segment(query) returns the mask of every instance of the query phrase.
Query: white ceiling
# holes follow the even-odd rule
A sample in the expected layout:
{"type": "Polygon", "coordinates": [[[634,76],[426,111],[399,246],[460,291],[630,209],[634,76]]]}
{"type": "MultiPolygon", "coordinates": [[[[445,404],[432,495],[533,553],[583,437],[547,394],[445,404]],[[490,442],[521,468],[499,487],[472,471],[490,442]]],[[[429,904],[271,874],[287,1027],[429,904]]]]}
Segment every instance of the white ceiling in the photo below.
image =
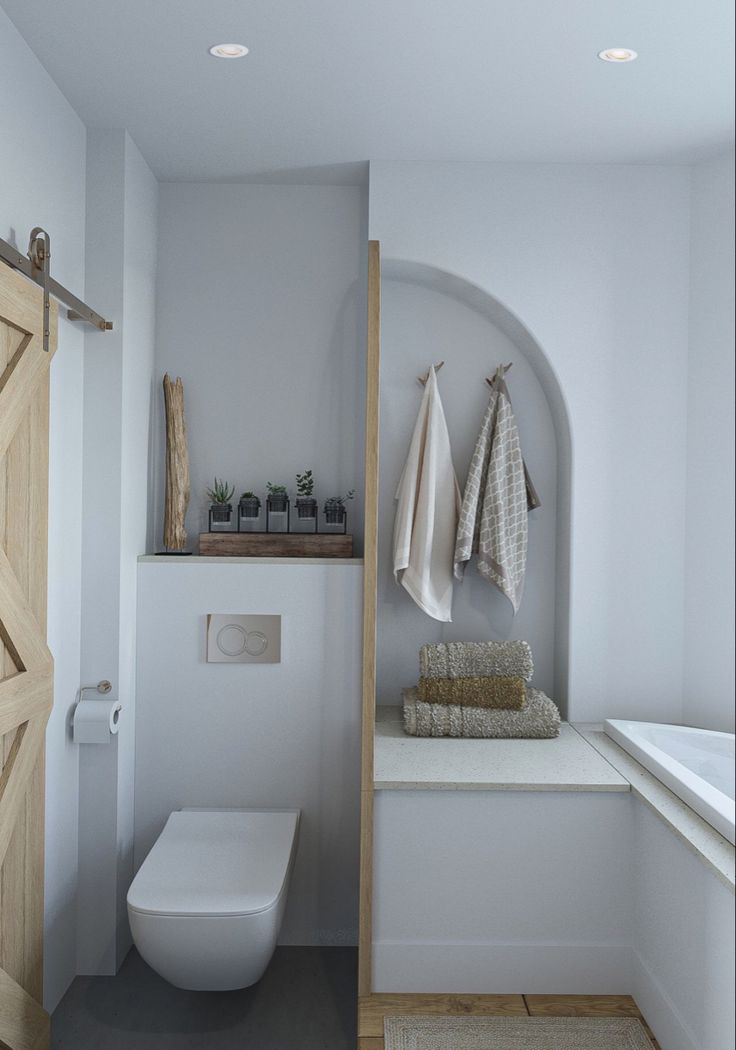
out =
{"type": "Polygon", "coordinates": [[[354,176],[359,162],[371,159],[476,161],[689,162],[726,148],[733,139],[733,0],[0,0],[3,7],[88,126],[127,127],[158,176],[165,179],[230,179],[293,176],[354,176]],[[207,55],[210,44],[228,41],[243,42],[252,52],[242,60],[216,60],[207,55]],[[596,59],[602,47],[634,47],[641,57],[634,64],[617,66],[596,59]]]}

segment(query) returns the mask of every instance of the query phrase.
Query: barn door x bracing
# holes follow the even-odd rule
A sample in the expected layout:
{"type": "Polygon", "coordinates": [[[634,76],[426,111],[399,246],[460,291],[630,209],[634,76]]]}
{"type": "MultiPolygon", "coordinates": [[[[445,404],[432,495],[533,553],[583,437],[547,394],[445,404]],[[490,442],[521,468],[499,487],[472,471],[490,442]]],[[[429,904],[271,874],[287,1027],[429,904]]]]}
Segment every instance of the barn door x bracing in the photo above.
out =
{"type": "Polygon", "coordinates": [[[57,306],[52,304],[49,326],[49,352],[43,350],[43,292],[19,273],[0,265],[0,749],[0,1048],[11,1050],[43,1050],[49,1043],[49,1017],[42,1007],[43,935],[44,747],[46,722],[51,708],[53,664],[46,642],[48,475],[48,401],[50,360],[56,348],[57,306]]]}

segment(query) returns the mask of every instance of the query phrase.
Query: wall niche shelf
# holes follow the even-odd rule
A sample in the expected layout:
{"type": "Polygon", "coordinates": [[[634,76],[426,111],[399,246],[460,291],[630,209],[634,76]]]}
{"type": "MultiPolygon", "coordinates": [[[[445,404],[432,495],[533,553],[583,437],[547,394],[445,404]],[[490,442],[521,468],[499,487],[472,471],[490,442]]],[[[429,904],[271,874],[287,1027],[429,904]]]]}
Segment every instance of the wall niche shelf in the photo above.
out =
{"type": "Polygon", "coordinates": [[[177,566],[188,565],[216,564],[221,565],[310,565],[363,566],[363,558],[309,557],[264,557],[232,556],[228,557],[214,556],[188,555],[177,556],[173,555],[161,556],[153,554],[147,554],[138,556],[138,563],[155,563],[161,565],[173,565],[177,566]]]}
{"type": "Polygon", "coordinates": [[[222,532],[200,533],[199,539],[200,553],[205,556],[230,557],[236,556],[251,557],[351,558],[353,553],[353,538],[351,534],[250,533],[222,532]]]}

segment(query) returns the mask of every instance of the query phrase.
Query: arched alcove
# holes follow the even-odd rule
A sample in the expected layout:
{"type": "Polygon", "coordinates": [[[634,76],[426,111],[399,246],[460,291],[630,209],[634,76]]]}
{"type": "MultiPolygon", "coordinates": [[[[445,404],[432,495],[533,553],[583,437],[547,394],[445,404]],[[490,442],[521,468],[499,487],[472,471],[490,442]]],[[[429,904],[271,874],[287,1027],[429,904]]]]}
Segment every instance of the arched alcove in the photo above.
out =
{"type": "Polygon", "coordinates": [[[398,704],[398,688],[416,681],[416,651],[423,642],[456,639],[528,637],[535,652],[535,683],[555,698],[566,716],[569,654],[571,438],[567,408],[557,378],[541,346],[520,319],[491,293],[459,276],[425,264],[384,258],[381,265],[382,287],[379,502],[379,549],[377,643],[377,703],[398,704]],[[456,471],[462,488],[489,391],[483,380],[501,361],[514,363],[508,380],[527,465],[542,498],[542,507],[530,514],[530,540],[524,601],[516,619],[507,600],[478,575],[473,565],[455,590],[452,624],[437,623],[418,609],[405,591],[394,583],[390,566],[395,490],[407,451],[421,392],[415,378],[440,359],[446,362],[439,380],[452,443],[456,471]]]}

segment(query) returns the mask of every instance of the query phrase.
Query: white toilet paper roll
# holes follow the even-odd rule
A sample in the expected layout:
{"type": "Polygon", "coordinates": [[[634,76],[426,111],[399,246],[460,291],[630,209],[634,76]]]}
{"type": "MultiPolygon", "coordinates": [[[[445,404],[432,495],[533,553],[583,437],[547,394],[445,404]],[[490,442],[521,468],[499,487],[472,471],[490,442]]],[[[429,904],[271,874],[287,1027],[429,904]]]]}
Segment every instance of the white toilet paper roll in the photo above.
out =
{"type": "Polygon", "coordinates": [[[122,706],[120,702],[113,700],[90,699],[80,701],[76,706],[73,719],[73,740],[77,743],[89,743],[100,744],[109,743],[112,737],[118,733],[120,713],[122,706]]]}

